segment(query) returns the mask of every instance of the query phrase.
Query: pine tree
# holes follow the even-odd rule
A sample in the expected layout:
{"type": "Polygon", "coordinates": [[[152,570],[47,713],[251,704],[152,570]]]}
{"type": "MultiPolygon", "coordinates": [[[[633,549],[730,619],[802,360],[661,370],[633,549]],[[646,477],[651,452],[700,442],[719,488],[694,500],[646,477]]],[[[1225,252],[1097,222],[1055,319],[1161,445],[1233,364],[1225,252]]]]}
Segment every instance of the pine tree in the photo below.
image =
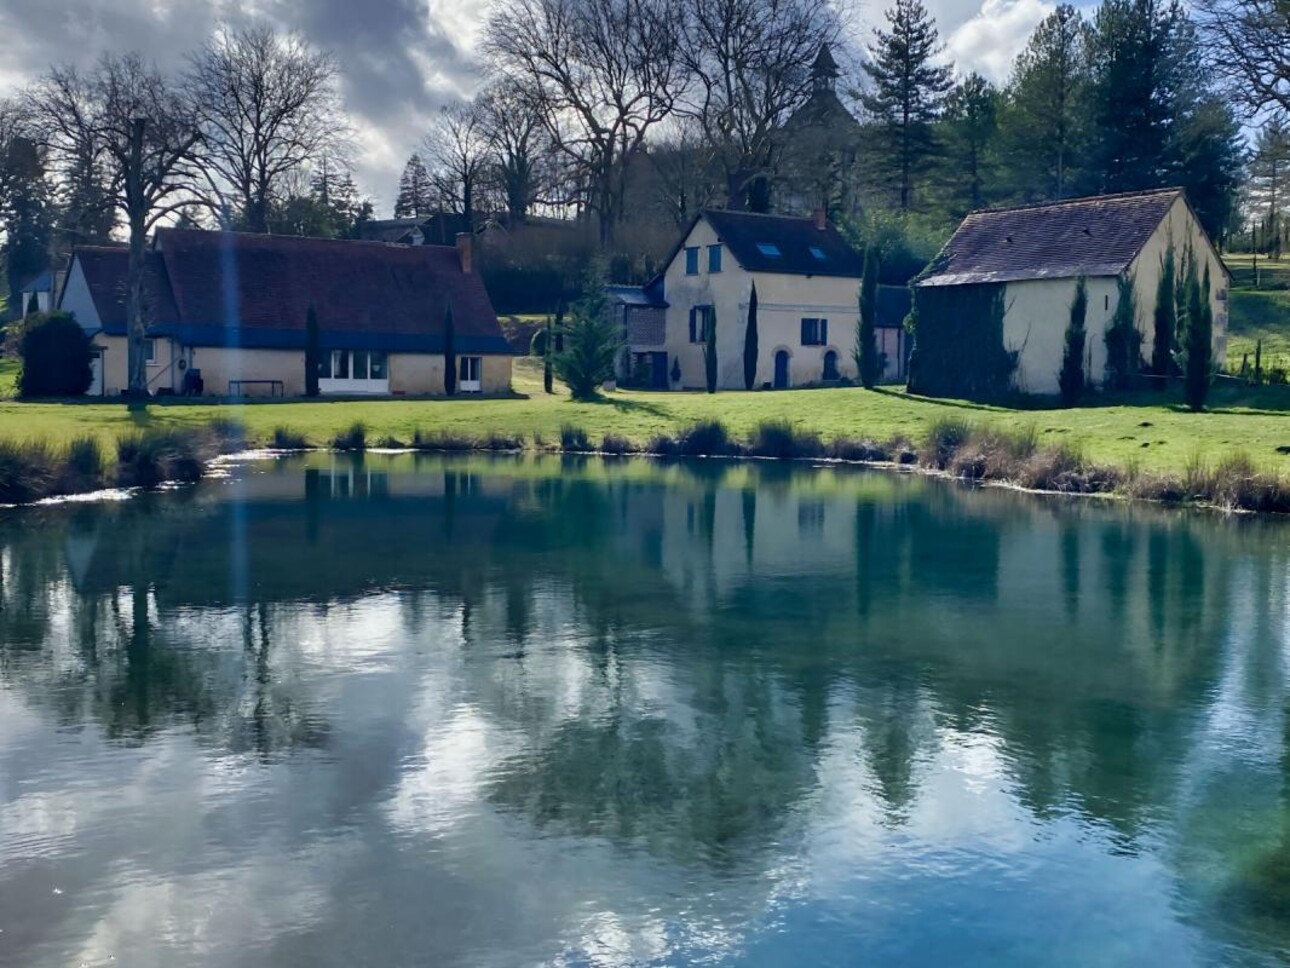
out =
{"type": "Polygon", "coordinates": [[[754,281],[751,289],[746,326],[743,357],[744,382],[746,390],[751,390],[755,387],[759,350],[758,313],[758,298],[754,281]]]}
{"type": "Polygon", "coordinates": [[[1070,309],[1068,325],[1065,334],[1065,342],[1062,365],[1059,375],[1059,385],[1062,401],[1065,406],[1072,407],[1077,404],[1085,388],[1086,378],[1084,367],[1084,358],[1086,339],[1086,318],[1088,303],[1086,278],[1080,275],[1076,282],[1076,288],[1070,309]]]}
{"type": "Polygon", "coordinates": [[[933,65],[931,61],[942,50],[934,22],[920,0],[896,0],[895,6],[884,13],[891,30],[874,29],[875,42],[869,47],[870,59],[865,68],[873,82],[873,91],[864,97],[864,104],[881,125],[886,142],[879,160],[894,167],[898,174],[899,207],[904,212],[912,206],[914,180],[921,175],[937,149],[930,125],[939,115],[946,95],[952,85],[950,67],[933,65]]]}
{"type": "Polygon", "coordinates": [[[859,311],[855,354],[858,374],[863,387],[871,389],[875,386],[880,375],[881,363],[877,346],[875,329],[877,306],[878,258],[876,245],[866,246],[859,295],[859,311]]]}
{"type": "Polygon", "coordinates": [[[1290,128],[1281,117],[1275,117],[1259,131],[1249,163],[1249,182],[1247,188],[1251,208],[1265,226],[1266,250],[1275,256],[1284,244],[1285,214],[1290,205],[1290,128]]]}
{"type": "Polygon", "coordinates": [[[944,124],[946,139],[945,173],[956,218],[986,205],[987,186],[994,183],[994,145],[998,131],[999,93],[983,76],[972,72],[951,91],[945,103],[944,124]]]}
{"type": "Polygon", "coordinates": [[[398,193],[394,209],[394,218],[423,218],[429,216],[432,210],[432,188],[430,176],[424,162],[419,154],[413,153],[405,165],[400,180],[398,193]]]}
{"type": "Polygon", "coordinates": [[[1014,188],[1022,198],[1059,199],[1072,194],[1071,187],[1078,179],[1083,160],[1082,153],[1086,142],[1089,77],[1087,54],[1089,27],[1074,6],[1061,4],[1038,25],[1015,63],[1008,89],[1008,152],[1014,188]]]}
{"type": "Polygon", "coordinates": [[[9,285],[9,307],[12,315],[21,316],[23,311],[20,288],[26,282],[48,268],[54,207],[43,156],[35,143],[23,137],[14,137],[6,144],[0,144],[0,230],[6,238],[3,247],[5,276],[9,285]]]}
{"type": "Polygon", "coordinates": [[[622,343],[622,328],[612,317],[605,291],[603,266],[597,265],[589,272],[580,299],[572,306],[571,319],[564,327],[562,348],[557,351],[554,361],[555,374],[568,386],[575,400],[591,400],[597,398],[600,385],[613,377],[622,343]]]}
{"type": "Polygon", "coordinates": [[[1174,247],[1171,243],[1161,259],[1161,274],[1158,282],[1153,320],[1152,372],[1157,376],[1168,379],[1173,370],[1173,358],[1177,325],[1176,284],[1176,259],[1174,247]]]}

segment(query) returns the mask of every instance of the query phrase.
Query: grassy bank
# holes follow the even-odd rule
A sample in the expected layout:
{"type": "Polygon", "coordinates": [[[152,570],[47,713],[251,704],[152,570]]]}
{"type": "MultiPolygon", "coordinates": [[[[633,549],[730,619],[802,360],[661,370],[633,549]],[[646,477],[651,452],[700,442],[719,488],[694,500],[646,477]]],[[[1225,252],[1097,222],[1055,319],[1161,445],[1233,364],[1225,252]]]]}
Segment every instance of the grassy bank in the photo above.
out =
{"type": "Polygon", "coordinates": [[[1200,478],[1223,467],[1275,490],[1290,472],[1290,388],[1225,385],[1215,390],[1211,411],[1192,415],[1170,395],[1135,398],[1130,404],[1105,401],[1075,409],[1014,409],[910,396],[898,390],[853,388],[724,394],[616,392],[597,403],[575,403],[566,396],[542,394],[540,370],[529,360],[519,360],[515,372],[519,399],[289,402],[234,405],[177,402],[151,405],[145,413],[130,413],[121,403],[0,403],[0,444],[11,450],[56,455],[93,441],[107,458],[103,482],[119,482],[120,443],[145,437],[171,441],[202,440],[213,420],[237,423],[249,445],[340,447],[416,446],[426,450],[527,448],[675,454],[742,453],[764,456],[815,456],[912,462],[971,479],[1004,481],[1038,489],[1106,491],[1245,506],[1266,506],[1267,501],[1227,501],[1200,478]],[[960,427],[963,445],[991,451],[994,456],[928,457],[944,448],[944,427],[960,427]],[[703,443],[698,427],[720,434],[720,444],[703,443]],[[930,451],[927,440],[943,439],[930,451]]]}

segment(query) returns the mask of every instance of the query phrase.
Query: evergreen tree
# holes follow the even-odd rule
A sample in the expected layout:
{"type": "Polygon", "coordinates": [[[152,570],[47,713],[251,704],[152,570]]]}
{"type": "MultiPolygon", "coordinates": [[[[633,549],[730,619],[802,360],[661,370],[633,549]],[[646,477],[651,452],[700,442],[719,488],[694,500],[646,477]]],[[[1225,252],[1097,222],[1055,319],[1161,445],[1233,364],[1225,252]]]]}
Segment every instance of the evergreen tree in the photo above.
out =
{"type": "Polygon", "coordinates": [[[26,315],[30,316],[40,312],[38,293],[36,291],[32,291],[28,300],[26,308],[26,315]]]}
{"type": "Polygon", "coordinates": [[[1076,406],[1086,386],[1084,360],[1086,337],[1086,320],[1088,301],[1086,278],[1081,275],[1076,279],[1076,289],[1070,308],[1068,325],[1066,330],[1062,365],[1059,375],[1059,387],[1063,404],[1068,407],[1076,406]]]}
{"type": "Polygon", "coordinates": [[[758,313],[758,298],[754,281],[751,289],[746,326],[743,357],[744,382],[746,390],[751,390],[755,387],[759,350],[758,313]]]}
{"type": "Polygon", "coordinates": [[[1136,299],[1133,276],[1127,273],[1117,278],[1117,300],[1116,307],[1104,335],[1106,351],[1106,372],[1107,384],[1114,389],[1121,390],[1130,389],[1140,366],[1142,337],[1136,323],[1136,299]]]}
{"type": "Polygon", "coordinates": [[[1213,328],[1212,309],[1210,302],[1210,273],[1207,261],[1202,281],[1198,281],[1194,259],[1189,265],[1186,287],[1188,295],[1188,325],[1185,348],[1184,389],[1187,405],[1193,411],[1200,411],[1204,406],[1207,397],[1212,376],[1212,332],[1213,328]]]}
{"type": "Polygon", "coordinates": [[[305,396],[310,397],[316,397],[320,395],[319,376],[322,357],[321,354],[319,330],[316,309],[312,303],[308,306],[306,318],[305,379],[305,396]]]}
{"type": "Polygon", "coordinates": [[[22,137],[15,137],[0,148],[0,225],[4,235],[3,249],[5,276],[8,282],[10,315],[22,316],[21,286],[49,267],[49,251],[52,238],[53,203],[42,154],[34,142],[22,137]]]}
{"type": "Polygon", "coordinates": [[[549,395],[554,394],[553,383],[554,378],[553,367],[553,362],[555,354],[555,337],[556,331],[562,329],[563,313],[563,305],[557,306],[554,322],[548,316],[546,338],[543,345],[543,376],[544,392],[549,395]]]}
{"type": "Polygon", "coordinates": [[[588,274],[580,299],[573,305],[570,322],[563,329],[563,348],[557,351],[554,361],[555,374],[568,386],[574,400],[596,399],[600,385],[613,377],[622,343],[622,328],[612,317],[605,292],[603,268],[597,265],[588,274]]]}
{"type": "Polygon", "coordinates": [[[1087,54],[1089,27],[1077,10],[1069,4],[1061,4],[1038,25],[1015,63],[1008,89],[1005,122],[1014,188],[1022,198],[1050,200],[1067,197],[1079,177],[1087,130],[1089,71],[1087,54]]]}
{"type": "Polygon", "coordinates": [[[455,348],[455,327],[451,302],[449,301],[445,307],[444,330],[444,358],[445,362],[444,379],[445,394],[451,396],[455,394],[457,385],[457,358],[455,348]]]}
{"type": "Polygon", "coordinates": [[[1173,358],[1175,338],[1177,327],[1176,286],[1176,257],[1172,242],[1161,259],[1161,274],[1158,282],[1153,320],[1152,372],[1159,377],[1166,378],[1172,373],[1174,365],[1173,358]]]}
{"type": "Polygon", "coordinates": [[[934,22],[920,0],[896,0],[896,5],[884,13],[890,30],[874,30],[875,42],[869,47],[870,59],[864,66],[873,83],[873,91],[864,97],[865,106],[879,122],[884,138],[878,161],[897,171],[899,206],[903,212],[911,208],[915,181],[923,174],[936,149],[931,124],[939,115],[946,95],[952,85],[950,67],[932,65],[932,59],[942,50],[934,22]]]}
{"type": "Polygon", "coordinates": [[[998,131],[999,93],[983,76],[972,72],[950,92],[945,104],[943,128],[945,135],[944,179],[949,190],[952,213],[956,218],[985,205],[987,200],[987,186],[994,187],[994,145],[998,131]]]}
{"type": "Polygon", "coordinates": [[[711,394],[716,392],[718,379],[717,335],[716,330],[717,319],[715,307],[709,307],[706,312],[704,353],[705,373],[707,392],[711,394]]]}
{"type": "Polygon", "coordinates": [[[1263,237],[1268,243],[1266,250],[1275,257],[1279,255],[1284,245],[1285,213],[1290,206],[1290,128],[1280,116],[1271,119],[1257,134],[1249,164],[1249,179],[1247,188],[1251,212],[1264,226],[1263,237]]]}
{"type": "Polygon", "coordinates": [[[432,201],[433,193],[431,179],[423,160],[418,153],[413,153],[405,165],[400,180],[398,193],[394,209],[394,218],[405,218],[409,217],[422,218],[428,217],[432,212],[432,201]]]}
{"type": "Polygon", "coordinates": [[[872,389],[876,384],[880,375],[881,366],[875,332],[877,305],[878,255],[876,246],[870,243],[865,250],[861,284],[859,292],[859,310],[855,350],[858,375],[863,386],[872,389]]]}

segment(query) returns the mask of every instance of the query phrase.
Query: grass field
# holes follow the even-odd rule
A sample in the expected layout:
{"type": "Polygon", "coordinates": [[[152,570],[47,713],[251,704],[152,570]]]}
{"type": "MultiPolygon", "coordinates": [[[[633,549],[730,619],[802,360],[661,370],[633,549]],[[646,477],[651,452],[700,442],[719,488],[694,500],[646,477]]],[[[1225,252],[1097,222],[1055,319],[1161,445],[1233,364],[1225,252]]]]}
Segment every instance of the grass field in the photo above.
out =
{"type": "Polygon", "coordinates": [[[1234,452],[1245,452],[1262,467],[1290,471],[1290,434],[1290,387],[1223,387],[1215,392],[1210,413],[1189,414],[1172,397],[1143,398],[1130,405],[1102,404],[1075,409],[1021,410],[909,396],[897,389],[840,388],[771,392],[706,394],[617,391],[596,403],[575,403],[566,396],[542,394],[540,369],[533,359],[516,360],[515,399],[402,400],[257,403],[244,405],[176,402],[152,404],[145,413],[130,414],[121,403],[22,403],[0,400],[0,441],[41,441],[62,447],[78,436],[93,435],[106,444],[141,430],[196,427],[218,417],[242,422],[254,442],[265,442],[279,426],[304,435],[311,444],[322,445],[357,421],[366,425],[369,444],[388,435],[407,442],[415,432],[448,432],[475,437],[495,432],[553,444],[566,424],[583,428],[594,443],[609,432],[643,444],[655,433],[677,431],[704,419],[720,419],[734,436],[745,436],[764,420],[784,420],[829,439],[842,436],[886,441],[898,436],[917,441],[936,422],[949,417],[1005,431],[1034,430],[1040,444],[1065,442],[1077,445],[1088,460],[1120,466],[1135,463],[1148,470],[1181,470],[1198,456],[1212,461],[1234,452]]]}
{"type": "Polygon", "coordinates": [[[1262,361],[1265,369],[1274,366],[1290,367],[1290,290],[1233,290],[1230,295],[1229,335],[1227,354],[1228,368],[1234,372],[1239,370],[1243,356],[1247,356],[1252,367],[1257,343],[1262,341],[1262,361]]]}

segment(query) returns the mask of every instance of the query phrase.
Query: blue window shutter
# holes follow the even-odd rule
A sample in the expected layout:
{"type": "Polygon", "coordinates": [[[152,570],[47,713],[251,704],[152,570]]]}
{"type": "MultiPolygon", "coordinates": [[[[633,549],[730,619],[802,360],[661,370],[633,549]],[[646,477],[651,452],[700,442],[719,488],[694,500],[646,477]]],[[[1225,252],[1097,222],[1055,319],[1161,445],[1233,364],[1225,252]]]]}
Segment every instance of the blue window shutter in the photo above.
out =
{"type": "Polygon", "coordinates": [[[692,343],[696,342],[696,307],[692,307],[689,311],[689,341],[692,343]]]}
{"type": "Polygon", "coordinates": [[[820,337],[819,341],[821,345],[828,345],[828,319],[820,319],[820,337]]]}

